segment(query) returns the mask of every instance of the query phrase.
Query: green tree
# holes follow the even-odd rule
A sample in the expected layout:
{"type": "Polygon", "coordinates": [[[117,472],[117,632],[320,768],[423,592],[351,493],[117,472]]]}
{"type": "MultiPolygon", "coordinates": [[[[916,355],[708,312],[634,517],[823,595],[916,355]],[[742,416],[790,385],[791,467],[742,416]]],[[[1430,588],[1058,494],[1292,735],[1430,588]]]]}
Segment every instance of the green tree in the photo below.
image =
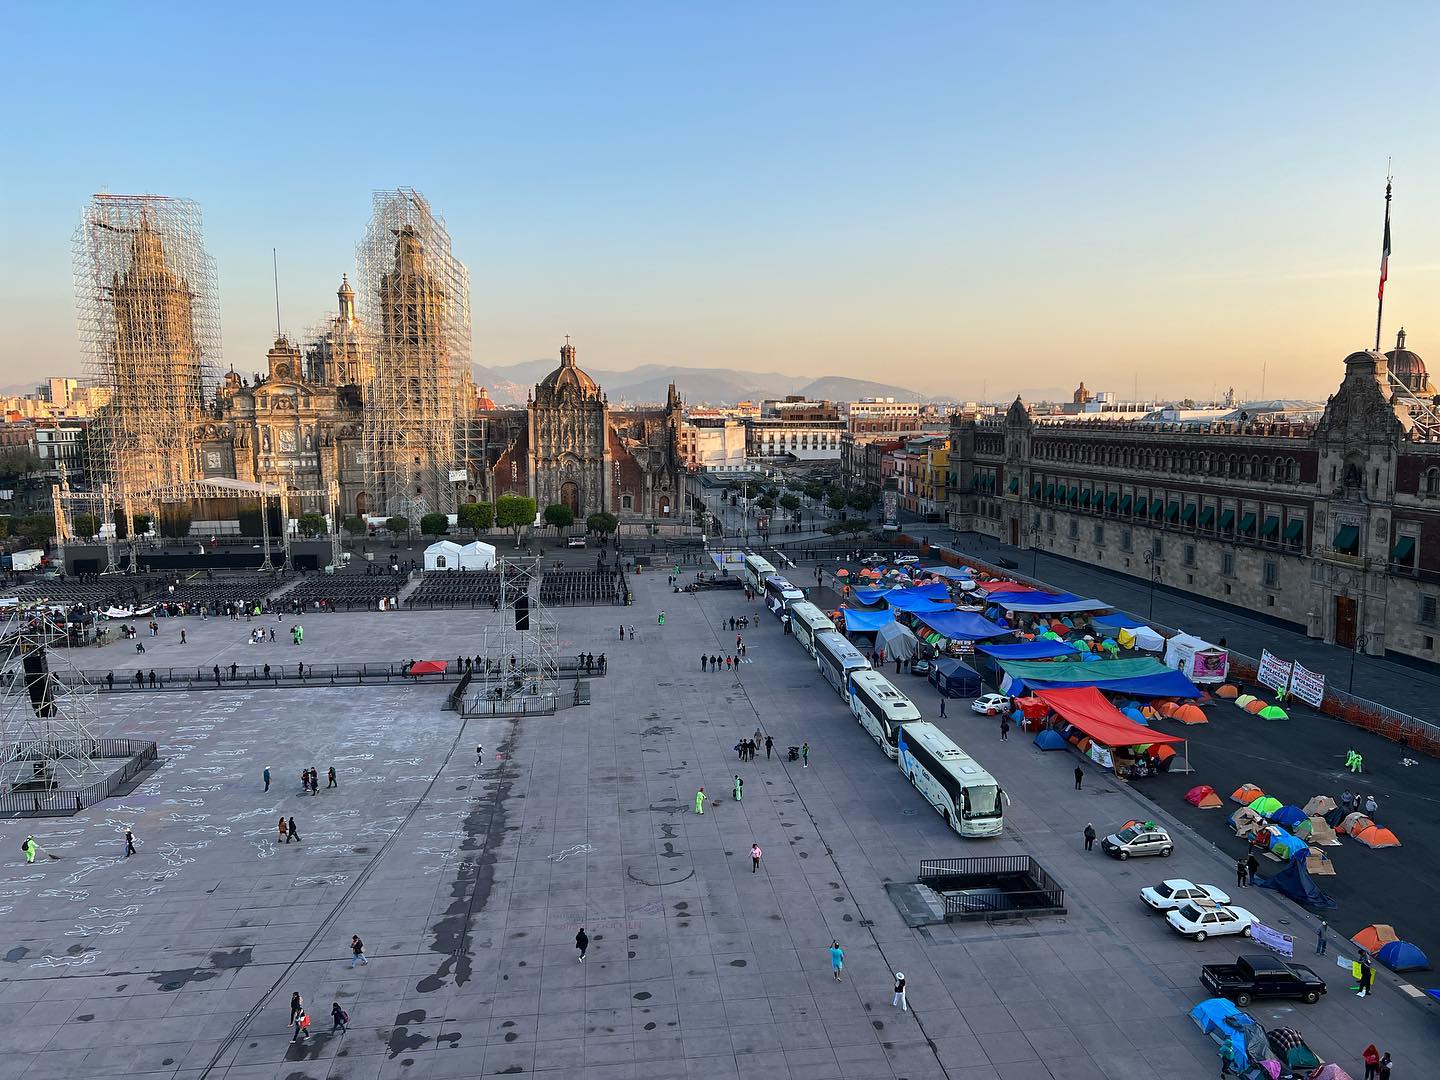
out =
{"type": "Polygon", "coordinates": [[[755,505],[760,508],[766,510],[772,510],[776,504],[774,498],[767,493],[755,501],[755,505]]]}
{"type": "Polygon", "coordinates": [[[801,504],[800,500],[796,495],[790,494],[785,494],[779,500],[779,505],[792,513],[799,510],[801,504]]]}
{"type": "Polygon", "coordinates": [[[408,518],[402,515],[395,515],[386,519],[385,527],[392,535],[397,538],[408,535],[410,527],[410,523],[408,518]]]}
{"type": "Polygon", "coordinates": [[[326,520],[323,514],[311,511],[302,513],[299,518],[297,524],[302,535],[308,538],[312,538],[326,531],[326,520]]]}
{"type": "Polygon", "coordinates": [[[8,484],[15,484],[25,479],[31,474],[40,470],[42,464],[38,456],[26,447],[13,447],[0,453],[0,479],[8,484]]]}
{"type": "Polygon", "coordinates": [[[844,509],[847,502],[847,498],[844,492],[838,491],[834,491],[829,494],[826,500],[827,504],[832,510],[839,511],[844,509]]]}
{"type": "Polygon", "coordinates": [[[842,531],[852,534],[858,534],[868,531],[871,527],[871,523],[867,519],[859,518],[850,518],[841,523],[841,527],[842,531]]]}
{"type": "Polygon", "coordinates": [[[10,537],[11,527],[11,519],[7,517],[0,518],[0,539],[4,539],[10,537]]]}
{"type": "Polygon", "coordinates": [[[138,536],[148,534],[153,525],[153,519],[151,515],[147,513],[136,513],[133,517],[133,523],[134,533],[138,536]]]}
{"type": "Polygon", "coordinates": [[[560,504],[550,504],[545,507],[543,514],[545,522],[556,530],[557,538],[563,530],[571,526],[574,522],[574,514],[568,507],[560,504]]]}
{"type": "Polygon", "coordinates": [[[517,549],[520,545],[520,538],[524,529],[533,524],[537,509],[536,500],[526,496],[508,494],[500,497],[496,503],[496,525],[511,530],[517,549]]]}
{"type": "Polygon", "coordinates": [[[493,504],[486,502],[460,504],[457,514],[459,526],[477,533],[488,530],[494,526],[495,509],[493,504]]]}
{"type": "Polygon", "coordinates": [[[588,531],[603,537],[616,531],[619,523],[618,516],[603,511],[590,514],[587,518],[586,525],[588,531]]]}
{"type": "Polygon", "coordinates": [[[99,522],[96,516],[90,513],[81,513],[75,515],[72,520],[72,527],[75,534],[85,540],[89,540],[95,537],[99,530],[99,522]]]}
{"type": "Polygon", "coordinates": [[[366,529],[366,523],[362,517],[355,515],[351,515],[344,518],[342,526],[345,532],[353,537],[365,533],[366,529]]]}
{"type": "Polygon", "coordinates": [[[825,494],[825,489],[819,482],[811,482],[804,485],[804,494],[812,500],[820,500],[825,494]]]}
{"type": "Polygon", "coordinates": [[[46,548],[53,535],[54,527],[54,518],[47,514],[31,514],[23,517],[11,519],[11,533],[22,539],[27,547],[46,548]]]}
{"type": "Polygon", "coordinates": [[[848,495],[846,501],[847,506],[862,513],[866,513],[874,506],[875,500],[874,496],[868,493],[858,491],[848,495]]]}
{"type": "Polygon", "coordinates": [[[435,537],[444,535],[448,530],[448,520],[447,515],[437,512],[431,512],[422,516],[420,523],[420,528],[423,535],[435,537]]]}

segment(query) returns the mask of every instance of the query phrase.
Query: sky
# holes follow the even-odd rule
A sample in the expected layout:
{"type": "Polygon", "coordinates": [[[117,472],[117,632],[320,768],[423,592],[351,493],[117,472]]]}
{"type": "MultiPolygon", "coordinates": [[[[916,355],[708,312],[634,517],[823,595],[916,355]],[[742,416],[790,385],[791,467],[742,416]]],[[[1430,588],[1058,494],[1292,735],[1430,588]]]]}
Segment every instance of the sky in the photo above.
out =
{"type": "Polygon", "coordinates": [[[7,55],[0,79],[0,385],[81,371],[69,242],[91,192],[152,192],[197,199],[218,271],[224,366],[258,370],[276,331],[270,249],[277,248],[282,326],[299,333],[331,311],[341,274],[352,269],[376,188],[416,187],[443,216],[472,280],[473,360],[495,367],[554,354],[572,333],[583,366],[615,370],[650,363],[880,379],[936,395],[1002,400],[1020,391],[1086,385],[1122,396],[1326,396],[1338,385],[1345,354],[1372,345],[1387,159],[1396,177],[1385,346],[1402,323],[1416,352],[1440,359],[1440,79],[1433,56],[1440,16],[1437,5],[1298,5],[729,3],[369,4],[27,4],[7,8],[7,55]]]}

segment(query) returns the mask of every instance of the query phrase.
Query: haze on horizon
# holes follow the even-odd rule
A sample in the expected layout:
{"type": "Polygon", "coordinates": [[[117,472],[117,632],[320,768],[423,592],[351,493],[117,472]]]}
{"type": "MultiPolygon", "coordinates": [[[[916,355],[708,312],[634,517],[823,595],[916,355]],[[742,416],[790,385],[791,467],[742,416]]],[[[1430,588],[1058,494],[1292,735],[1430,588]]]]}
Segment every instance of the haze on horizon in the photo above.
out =
{"type": "Polygon", "coordinates": [[[1045,4],[1014,6],[808,4],[677,7],[657,4],[414,7],[402,28],[391,4],[356,4],[124,11],[113,5],[17,6],[8,13],[14,42],[4,74],[6,150],[0,169],[0,384],[80,372],[69,241],[91,192],[155,192],[197,199],[219,275],[225,366],[256,371],[275,333],[270,248],[279,248],[282,325],[297,334],[331,312],[340,274],[351,271],[374,188],[414,186],[441,212],[472,278],[475,362],[494,367],[554,354],[570,332],[585,366],[618,371],[649,363],[875,379],[932,393],[1000,400],[1025,387],[1086,385],[1122,395],[1211,396],[1233,385],[1242,396],[1267,396],[1324,397],[1336,387],[1346,353],[1372,344],[1386,157],[1395,156],[1394,251],[1386,297],[1386,348],[1402,323],[1421,356],[1440,357],[1440,140],[1433,50],[1440,10],[1423,4],[1374,12],[1334,2],[1297,9],[1045,4]]]}

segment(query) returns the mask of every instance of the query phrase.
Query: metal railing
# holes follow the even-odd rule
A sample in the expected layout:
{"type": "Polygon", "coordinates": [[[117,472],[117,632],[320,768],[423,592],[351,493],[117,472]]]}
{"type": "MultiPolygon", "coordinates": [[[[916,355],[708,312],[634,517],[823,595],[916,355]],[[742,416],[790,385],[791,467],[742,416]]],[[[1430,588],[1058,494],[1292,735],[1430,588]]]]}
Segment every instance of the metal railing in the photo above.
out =
{"type": "Polygon", "coordinates": [[[554,693],[497,699],[474,695],[464,700],[461,706],[461,715],[463,719],[480,718],[519,717],[535,715],[554,715],[557,710],[557,701],[554,693]]]}
{"type": "MultiPolygon", "coordinates": [[[[89,752],[85,755],[93,759],[125,758],[124,763],[104,779],[80,788],[36,790],[13,790],[0,797],[0,817],[71,816],[114,794],[127,785],[158,760],[157,743],[118,739],[85,740],[89,752]]],[[[38,759],[38,744],[28,757],[22,745],[18,760],[38,759]]]]}
{"type": "Polygon", "coordinates": [[[942,895],[947,915],[985,915],[1024,912],[1063,912],[1065,908],[1064,889],[1056,882],[1029,856],[991,856],[972,858],[922,861],[919,880],[942,895]],[[1027,887],[1001,883],[1002,878],[1021,879],[1027,887]],[[967,889],[984,890],[971,892],[961,891],[967,889]]]}

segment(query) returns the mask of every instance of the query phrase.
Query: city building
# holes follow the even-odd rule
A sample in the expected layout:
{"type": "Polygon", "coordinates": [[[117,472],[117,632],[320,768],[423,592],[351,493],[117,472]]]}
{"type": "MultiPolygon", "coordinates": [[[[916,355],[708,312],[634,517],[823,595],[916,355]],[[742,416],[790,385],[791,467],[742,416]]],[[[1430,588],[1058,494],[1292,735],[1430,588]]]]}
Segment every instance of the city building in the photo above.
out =
{"type": "Polygon", "coordinates": [[[923,516],[942,515],[946,512],[948,493],[949,437],[944,435],[927,435],[907,439],[889,453],[895,465],[890,473],[895,478],[900,508],[909,513],[923,516]]]}
{"type": "Polygon", "coordinates": [[[740,421],[725,417],[701,417],[691,414],[682,423],[680,431],[680,448],[685,467],[692,472],[737,472],[746,469],[746,425],[740,421]]]}
{"type": "Polygon", "coordinates": [[[863,398],[848,404],[844,411],[847,422],[847,434],[862,440],[871,437],[890,437],[907,434],[920,428],[921,405],[917,402],[899,402],[892,397],[880,398],[863,398]]]}
{"type": "Polygon", "coordinates": [[[802,461],[839,460],[841,440],[845,430],[845,422],[837,417],[833,419],[804,419],[787,416],[763,416],[746,420],[747,436],[747,455],[753,458],[787,457],[802,461]]]}
{"type": "Polygon", "coordinates": [[[1066,417],[1034,417],[1018,397],[1003,417],[978,420],[957,416],[951,424],[951,525],[1107,568],[1225,603],[1304,629],[1310,636],[1377,655],[1387,654],[1434,662],[1440,637],[1440,413],[1424,362],[1406,346],[1403,329],[1393,351],[1353,353],[1345,359],[1343,380],[1316,420],[1240,405],[1229,419],[1190,424],[1066,417]]]}

